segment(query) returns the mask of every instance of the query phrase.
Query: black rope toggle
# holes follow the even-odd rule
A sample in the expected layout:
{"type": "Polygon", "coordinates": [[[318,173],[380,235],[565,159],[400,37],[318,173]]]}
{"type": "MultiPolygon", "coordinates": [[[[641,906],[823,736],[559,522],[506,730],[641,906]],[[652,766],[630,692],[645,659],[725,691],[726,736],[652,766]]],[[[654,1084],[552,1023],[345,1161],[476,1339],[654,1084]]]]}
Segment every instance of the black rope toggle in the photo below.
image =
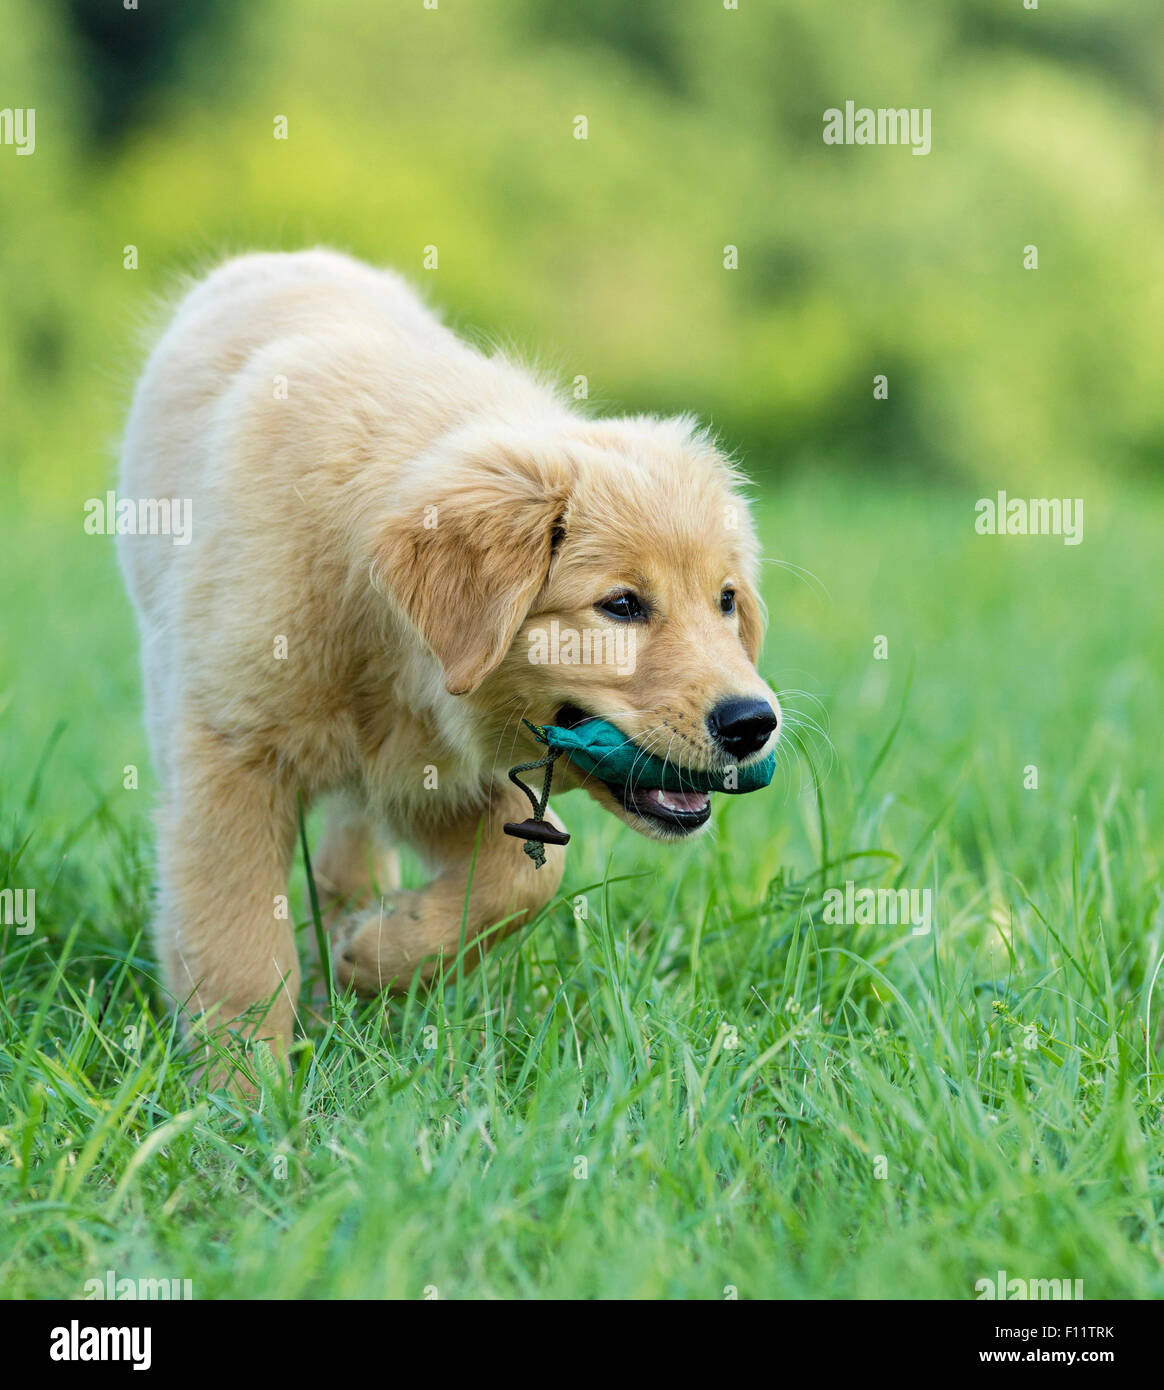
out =
{"type": "Polygon", "coordinates": [[[569,842],[569,835],[544,819],[549,798],[554,764],[561,752],[551,751],[547,756],[535,761],[515,766],[508,773],[509,779],[529,797],[534,816],[526,821],[505,823],[503,827],[505,833],[524,840],[523,849],[538,869],[545,864],[545,844],[564,845],[569,842]],[[519,773],[535,771],[543,766],[546,770],[540,799],[519,777],[519,773]]]}

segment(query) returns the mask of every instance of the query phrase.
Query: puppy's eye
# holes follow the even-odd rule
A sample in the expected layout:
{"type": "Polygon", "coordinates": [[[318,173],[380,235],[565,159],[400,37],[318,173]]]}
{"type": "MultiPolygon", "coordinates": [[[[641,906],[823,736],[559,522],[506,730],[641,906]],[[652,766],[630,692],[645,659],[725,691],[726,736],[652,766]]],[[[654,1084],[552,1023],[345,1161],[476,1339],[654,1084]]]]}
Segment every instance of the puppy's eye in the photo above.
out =
{"type": "Polygon", "coordinates": [[[720,604],[721,612],[728,615],[734,613],[735,609],[735,591],[730,588],[726,588],[721,592],[720,599],[720,604]]]}
{"type": "Polygon", "coordinates": [[[601,611],[612,617],[625,621],[645,621],[647,617],[647,609],[635,594],[629,591],[624,591],[600,602],[595,606],[601,611]]]}

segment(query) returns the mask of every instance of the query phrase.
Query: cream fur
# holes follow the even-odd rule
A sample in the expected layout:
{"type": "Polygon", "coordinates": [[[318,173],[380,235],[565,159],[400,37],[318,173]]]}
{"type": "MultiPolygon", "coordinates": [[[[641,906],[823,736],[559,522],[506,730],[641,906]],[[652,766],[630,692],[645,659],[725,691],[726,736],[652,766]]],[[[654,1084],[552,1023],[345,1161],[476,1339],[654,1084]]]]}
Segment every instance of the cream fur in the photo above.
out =
{"type": "MultiPolygon", "coordinates": [[[[332,798],[316,869],[326,891],[339,979],[366,991],[402,984],[458,951],[470,860],[484,818],[467,920],[468,937],[493,939],[535,915],[558,890],[564,850],[537,871],[500,823],[530,814],[505,769],[538,754],[519,717],[550,723],[562,702],[574,703],[700,766],[719,766],[704,718],[717,699],[742,694],[777,701],[754,670],[763,619],[755,590],[756,543],[735,473],[689,420],[587,420],[526,369],[458,341],[399,278],[328,251],[244,256],[221,267],[189,292],[153,351],[137,389],[125,440],[120,496],[192,499],[193,541],[176,547],[164,536],[121,537],[121,561],[140,618],[149,738],[161,782],[157,940],[166,984],[180,1008],[285,1044],[292,1030],[299,971],[291,925],[276,914],[294,853],[298,796],[332,798]],[[531,665],[525,635],[539,624],[602,625],[594,604],[623,585],[649,594],[653,610],[629,677],[600,666],[531,665]],[[400,892],[382,866],[386,836],[413,844],[435,874],[423,891],[400,892]],[[716,605],[726,582],[737,591],[737,614],[726,617],[716,605]]],[[[657,833],[600,785],[585,784],[598,801],[637,829],[657,833]]],[[[555,790],[581,785],[580,776],[559,763],[555,790]]]]}

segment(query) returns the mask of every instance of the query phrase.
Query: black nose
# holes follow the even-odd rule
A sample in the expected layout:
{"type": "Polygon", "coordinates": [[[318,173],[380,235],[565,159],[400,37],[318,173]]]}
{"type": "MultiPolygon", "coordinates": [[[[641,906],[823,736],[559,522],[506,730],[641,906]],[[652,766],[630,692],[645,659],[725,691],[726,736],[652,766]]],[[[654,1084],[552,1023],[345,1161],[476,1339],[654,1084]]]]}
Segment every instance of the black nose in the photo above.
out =
{"type": "Polygon", "coordinates": [[[744,758],[762,747],[778,723],[777,716],[767,701],[754,698],[731,698],[718,703],[707,717],[708,726],[713,737],[725,751],[735,758],[744,758]]]}

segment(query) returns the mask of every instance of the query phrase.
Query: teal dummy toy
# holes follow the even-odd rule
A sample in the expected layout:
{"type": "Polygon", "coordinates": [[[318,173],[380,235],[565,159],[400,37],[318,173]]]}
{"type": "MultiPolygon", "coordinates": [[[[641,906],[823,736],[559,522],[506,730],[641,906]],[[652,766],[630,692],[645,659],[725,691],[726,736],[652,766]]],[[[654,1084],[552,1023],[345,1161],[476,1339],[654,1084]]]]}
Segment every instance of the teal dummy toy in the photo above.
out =
{"type": "Polygon", "coordinates": [[[534,818],[504,825],[505,832],[525,840],[524,849],[538,868],[545,862],[544,844],[566,844],[570,836],[544,819],[555,760],[564,755],[583,772],[611,786],[632,791],[637,788],[689,793],[721,791],[740,795],[768,786],[775,772],[775,752],[746,766],[706,770],[692,769],[645,751],[609,722],[594,716],[570,728],[553,725],[539,726],[523,720],[539,743],[549,749],[545,758],[513,767],[507,775],[530,799],[534,818]],[[517,775],[543,767],[547,770],[540,799],[517,775]]]}

